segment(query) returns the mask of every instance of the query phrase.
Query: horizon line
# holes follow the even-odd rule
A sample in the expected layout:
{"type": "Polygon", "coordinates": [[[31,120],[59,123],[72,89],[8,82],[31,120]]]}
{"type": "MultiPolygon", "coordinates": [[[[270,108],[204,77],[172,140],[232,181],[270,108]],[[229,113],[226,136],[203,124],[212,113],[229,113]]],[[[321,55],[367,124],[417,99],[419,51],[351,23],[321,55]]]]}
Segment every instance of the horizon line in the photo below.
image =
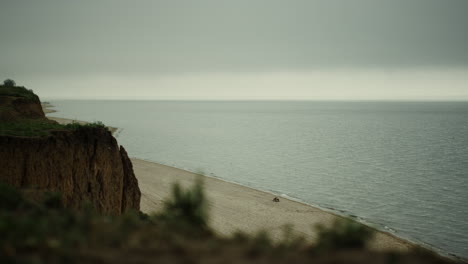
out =
{"type": "Polygon", "coordinates": [[[306,98],[302,99],[298,98],[288,98],[284,99],[280,98],[110,98],[106,97],[98,98],[88,98],[84,97],[80,98],[66,97],[43,97],[41,101],[55,100],[72,101],[177,101],[210,102],[214,101],[225,102],[247,101],[258,102],[264,101],[291,102],[295,101],[300,102],[468,102],[468,98],[430,98],[426,99],[420,98],[396,99],[397,98],[381,99],[350,99],[328,98],[306,98]]]}

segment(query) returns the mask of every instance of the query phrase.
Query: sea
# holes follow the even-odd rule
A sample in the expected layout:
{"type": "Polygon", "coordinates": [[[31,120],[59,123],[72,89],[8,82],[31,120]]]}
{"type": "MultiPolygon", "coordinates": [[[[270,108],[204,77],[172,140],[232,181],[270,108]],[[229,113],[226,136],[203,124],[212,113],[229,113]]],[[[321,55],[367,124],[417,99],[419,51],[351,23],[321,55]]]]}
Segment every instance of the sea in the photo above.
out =
{"type": "Polygon", "coordinates": [[[49,115],[87,121],[102,121],[107,125],[119,128],[117,139],[126,149],[130,156],[204,174],[299,201],[350,217],[384,231],[433,249],[442,254],[468,259],[468,102],[416,102],[346,101],[95,101],[51,100],[57,112],[49,115]]]}

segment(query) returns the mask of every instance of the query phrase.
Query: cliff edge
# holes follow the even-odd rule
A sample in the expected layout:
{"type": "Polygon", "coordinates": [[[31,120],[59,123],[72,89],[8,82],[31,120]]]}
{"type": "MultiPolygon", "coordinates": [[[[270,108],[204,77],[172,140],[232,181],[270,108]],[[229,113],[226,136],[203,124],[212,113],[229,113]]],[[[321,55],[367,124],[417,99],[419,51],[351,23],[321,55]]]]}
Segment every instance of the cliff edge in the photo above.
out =
{"type": "Polygon", "coordinates": [[[131,162],[124,148],[118,145],[116,140],[104,126],[83,125],[63,126],[47,119],[42,110],[39,99],[36,100],[10,94],[2,94],[2,89],[0,85],[0,117],[4,117],[0,122],[0,180],[19,188],[26,192],[39,194],[48,191],[61,193],[65,207],[79,208],[89,201],[100,213],[111,214],[121,214],[131,209],[139,210],[141,195],[131,162]]]}
{"type": "Polygon", "coordinates": [[[3,85],[0,85],[0,122],[14,122],[29,119],[37,120],[38,119],[46,120],[44,113],[41,106],[39,97],[33,93],[34,92],[23,87],[19,87],[15,86],[11,87],[3,85]]]}

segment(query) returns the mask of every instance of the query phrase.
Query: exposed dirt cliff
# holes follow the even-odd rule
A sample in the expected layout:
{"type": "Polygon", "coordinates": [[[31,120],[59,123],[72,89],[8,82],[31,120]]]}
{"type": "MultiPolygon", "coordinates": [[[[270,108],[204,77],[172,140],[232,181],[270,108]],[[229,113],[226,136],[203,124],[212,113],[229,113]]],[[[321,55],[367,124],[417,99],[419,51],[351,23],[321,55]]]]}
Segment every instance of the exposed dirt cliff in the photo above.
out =
{"type": "Polygon", "coordinates": [[[0,180],[27,191],[35,196],[47,191],[60,192],[66,207],[79,208],[87,201],[91,202],[98,211],[107,214],[119,214],[132,209],[139,210],[140,200],[140,192],[131,162],[124,148],[118,145],[116,140],[106,128],[89,126],[67,128],[47,119],[44,114],[38,97],[31,92],[30,98],[22,96],[0,95],[0,127],[9,133],[0,133],[0,180]],[[44,125],[43,122],[51,122],[55,125],[44,125]]]}
{"type": "Polygon", "coordinates": [[[0,85],[0,121],[8,121],[8,122],[26,119],[46,119],[43,111],[41,106],[39,97],[30,90],[23,87],[19,87],[15,86],[11,87],[7,87],[3,85],[0,85]]]}
{"type": "Polygon", "coordinates": [[[118,146],[116,140],[108,130],[101,128],[82,128],[72,131],[55,131],[44,137],[22,137],[0,136],[0,179],[16,187],[42,191],[47,190],[61,192],[64,203],[67,207],[76,208],[82,206],[85,201],[90,201],[100,213],[119,214],[130,209],[139,209],[140,197],[140,192],[131,163],[124,148],[118,146]]]}
{"type": "Polygon", "coordinates": [[[15,121],[19,119],[46,119],[42,109],[41,105],[39,101],[32,101],[21,97],[5,96],[0,96],[0,107],[3,107],[2,111],[0,111],[0,121],[15,121]]]}

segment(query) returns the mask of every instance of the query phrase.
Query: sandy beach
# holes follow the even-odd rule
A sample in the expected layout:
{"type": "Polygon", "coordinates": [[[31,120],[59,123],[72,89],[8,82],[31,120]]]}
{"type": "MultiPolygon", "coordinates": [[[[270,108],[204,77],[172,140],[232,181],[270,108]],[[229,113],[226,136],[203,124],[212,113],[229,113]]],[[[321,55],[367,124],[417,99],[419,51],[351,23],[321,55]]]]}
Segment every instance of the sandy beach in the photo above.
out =
{"type": "MultiPolygon", "coordinates": [[[[210,224],[218,234],[227,236],[238,230],[252,234],[262,230],[268,231],[273,239],[281,239],[285,225],[292,225],[293,233],[303,237],[312,242],[316,237],[315,225],[320,224],[327,226],[333,223],[335,219],[342,217],[331,213],[305,204],[279,197],[280,202],[273,202],[274,195],[233,183],[228,182],[212,177],[202,176],[210,207],[210,224]]],[[[135,158],[131,158],[133,166],[142,193],[141,204],[141,211],[150,214],[156,212],[163,207],[163,201],[170,196],[171,186],[178,181],[183,187],[191,186],[198,175],[188,171],[164,165],[135,158]]],[[[370,244],[370,248],[377,250],[390,250],[405,251],[411,249],[414,245],[393,235],[378,231],[370,244]]],[[[63,124],[78,121],[64,118],[47,117],[63,124]]]]}
{"type": "MultiPolygon", "coordinates": [[[[273,238],[280,239],[282,235],[283,226],[289,224],[293,226],[294,233],[304,236],[307,240],[312,240],[317,236],[314,227],[317,224],[329,225],[339,216],[308,205],[280,197],[280,202],[273,202],[274,195],[211,177],[202,176],[210,205],[211,226],[222,235],[228,235],[238,230],[253,234],[261,230],[267,230],[273,238]]],[[[164,199],[170,195],[172,183],[178,182],[183,186],[190,186],[196,178],[197,174],[168,166],[137,159],[132,159],[134,169],[142,193],[141,210],[146,213],[155,212],[162,208],[164,199]]],[[[370,246],[374,250],[407,250],[413,247],[410,243],[394,236],[383,232],[377,232],[370,246]]]]}

